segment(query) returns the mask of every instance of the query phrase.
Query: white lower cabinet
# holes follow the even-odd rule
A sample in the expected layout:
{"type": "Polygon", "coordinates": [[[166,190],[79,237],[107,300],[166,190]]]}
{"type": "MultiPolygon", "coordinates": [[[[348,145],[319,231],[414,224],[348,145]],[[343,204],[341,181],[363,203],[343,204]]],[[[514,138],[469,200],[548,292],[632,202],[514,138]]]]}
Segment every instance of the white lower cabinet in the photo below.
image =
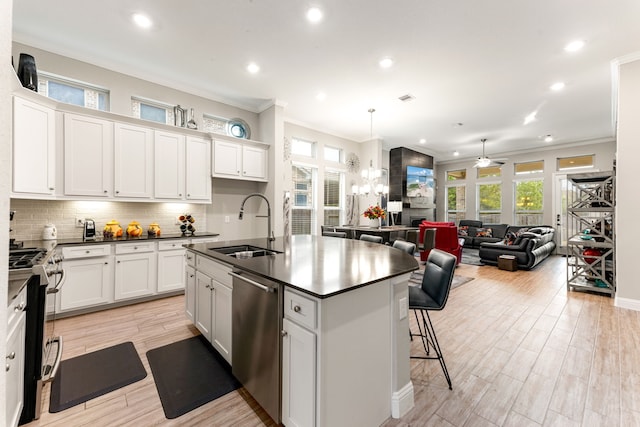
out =
{"type": "Polygon", "coordinates": [[[181,246],[189,242],[186,240],[181,240],[173,241],[158,242],[158,261],[157,292],[159,293],[184,289],[185,285],[185,249],[181,246]]]}
{"type": "Polygon", "coordinates": [[[117,255],[115,258],[115,287],[114,298],[116,301],[126,299],[152,295],[155,291],[155,272],[156,266],[155,261],[156,253],[141,253],[139,254],[117,255]]]}
{"type": "Polygon", "coordinates": [[[232,285],[231,279],[228,273],[232,270],[228,265],[216,262],[201,256],[197,256],[192,252],[187,251],[187,284],[185,292],[186,306],[185,305],[186,314],[217,351],[231,364],[232,358],[232,285]],[[195,281],[191,283],[190,271],[194,268],[189,265],[189,257],[195,257],[195,281]]]}
{"type": "Polygon", "coordinates": [[[11,392],[5,393],[6,399],[6,414],[5,425],[8,427],[14,427],[18,425],[19,420],[24,404],[24,375],[25,341],[26,317],[24,310],[26,302],[26,294],[27,288],[25,287],[20,294],[8,307],[8,331],[5,363],[6,379],[6,390],[11,392]]]}
{"type": "Polygon", "coordinates": [[[195,279],[196,271],[193,266],[187,265],[185,268],[185,312],[188,318],[195,324],[196,300],[196,277],[195,279]]]}
{"type": "Polygon", "coordinates": [[[316,389],[316,334],[298,325],[285,317],[283,322],[282,361],[282,423],[288,427],[315,426],[316,389]]]}
{"type": "Polygon", "coordinates": [[[65,272],[65,282],[61,289],[59,298],[61,311],[77,309],[110,303],[113,299],[112,291],[113,287],[113,269],[111,257],[99,257],[95,258],[79,259],[75,260],[73,259],[62,261],[62,267],[65,272]]]}

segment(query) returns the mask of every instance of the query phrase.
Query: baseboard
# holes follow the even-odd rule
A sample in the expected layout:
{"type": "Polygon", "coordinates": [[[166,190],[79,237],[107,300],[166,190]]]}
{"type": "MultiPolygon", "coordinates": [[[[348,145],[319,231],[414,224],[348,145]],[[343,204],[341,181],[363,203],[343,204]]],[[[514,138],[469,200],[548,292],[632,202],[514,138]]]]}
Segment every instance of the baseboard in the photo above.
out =
{"type": "Polygon", "coordinates": [[[636,311],[640,311],[640,300],[625,298],[621,298],[617,296],[614,299],[614,304],[616,307],[628,309],[636,311]]]}
{"type": "Polygon", "coordinates": [[[392,418],[400,418],[406,414],[410,410],[414,407],[414,390],[413,385],[410,380],[404,387],[397,391],[392,394],[392,418]]]}

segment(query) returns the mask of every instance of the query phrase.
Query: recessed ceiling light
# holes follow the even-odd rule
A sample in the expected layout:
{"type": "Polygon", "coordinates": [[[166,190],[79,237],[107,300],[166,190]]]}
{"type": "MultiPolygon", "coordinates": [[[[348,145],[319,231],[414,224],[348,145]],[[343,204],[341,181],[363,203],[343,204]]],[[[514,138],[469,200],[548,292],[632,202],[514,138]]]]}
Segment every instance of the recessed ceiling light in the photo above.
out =
{"type": "Polygon", "coordinates": [[[585,43],[583,40],[575,40],[567,44],[564,48],[564,50],[568,52],[574,52],[578,51],[584,47],[585,43]]]}
{"type": "Polygon", "coordinates": [[[544,141],[547,142],[552,142],[553,140],[553,139],[552,135],[547,135],[544,137],[544,141]]]}
{"type": "Polygon", "coordinates": [[[419,140],[420,145],[421,144],[425,144],[426,143],[426,139],[423,138],[419,140]]]}
{"type": "Polygon", "coordinates": [[[565,88],[565,83],[563,82],[556,82],[550,86],[550,89],[554,91],[559,91],[565,88]]]}
{"type": "Polygon", "coordinates": [[[247,65],[247,71],[252,74],[255,74],[259,72],[260,71],[260,67],[255,63],[253,62],[247,65]]]}
{"type": "Polygon", "coordinates": [[[453,156],[459,156],[459,154],[460,154],[457,150],[453,152],[453,156]]]}
{"type": "Polygon", "coordinates": [[[132,14],[132,18],[135,24],[142,28],[146,29],[150,28],[153,24],[153,23],[149,17],[143,14],[139,13],[132,14]]]}
{"type": "Polygon", "coordinates": [[[536,120],[537,111],[534,111],[525,117],[523,124],[526,125],[530,124],[531,123],[536,120]]]}
{"type": "Polygon", "coordinates": [[[393,65],[394,61],[390,58],[388,57],[384,57],[386,58],[382,58],[379,62],[379,64],[381,68],[389,68],[393,65]]]}
{"type": "Polygon", "coordinates": [[[316,99],[319,101],[323,101],[325,100],[327,96],[326,93],[322,92],[320,92],[316,95],[316,99]]]}
{"type": "Polygon", "coordinates": [[[321,21],[323,17],[323,12],[317,7],[312,7],[307,10],[306,16],[308,21],[312,23],[317,23],[321,21]]]}

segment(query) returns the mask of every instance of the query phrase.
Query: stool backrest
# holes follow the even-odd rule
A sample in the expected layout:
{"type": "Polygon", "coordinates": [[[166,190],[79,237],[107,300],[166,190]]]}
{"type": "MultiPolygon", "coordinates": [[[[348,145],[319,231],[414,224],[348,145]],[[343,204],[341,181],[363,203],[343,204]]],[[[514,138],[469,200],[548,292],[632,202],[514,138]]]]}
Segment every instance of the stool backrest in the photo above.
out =
{"type": "Polygon", "coordinates": [[[434,248],[435,246],[435,238],[437,230],[436,228],[427,228],[424,230],[423,243],[423,251],[428,251],[434,248]]]}
{"type": "Polygon", "coordinates": [[[377,243],[383,243],[383,239],[381,236],[377,236],[366,234],[361,234],[359,240],[377,243]]]}
{"type": "Polygon", "coordinates": [[[399,240],[395,240],[392,245],[393,247],[404,251],[413,256],[414,256],[416,248],[415,244],[411,242],[399,240]]]}
{"type": "Polygon", "coordinates": [[[439,306],[434,310],[441,310],[445,305],[447,301],[457,261],[456,256],[437,249],[430,250],[426,263],[421,288],[439,306]]]}

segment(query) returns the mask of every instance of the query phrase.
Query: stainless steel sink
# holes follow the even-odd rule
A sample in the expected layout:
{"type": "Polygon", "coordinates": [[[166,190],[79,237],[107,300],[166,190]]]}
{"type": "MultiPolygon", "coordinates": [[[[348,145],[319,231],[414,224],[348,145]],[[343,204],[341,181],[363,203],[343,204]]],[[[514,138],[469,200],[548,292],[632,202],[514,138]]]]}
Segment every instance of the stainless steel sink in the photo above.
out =
{"type": "Polygon", "coordinates": [[[209,250],[222,254],[238,258],[247,258],[264,256],[269,255],[274,255],[278,254],[282,252],[250,245],[238,245],[234,246],[225,247],[217,248],[209,248],[209,250]]]}

